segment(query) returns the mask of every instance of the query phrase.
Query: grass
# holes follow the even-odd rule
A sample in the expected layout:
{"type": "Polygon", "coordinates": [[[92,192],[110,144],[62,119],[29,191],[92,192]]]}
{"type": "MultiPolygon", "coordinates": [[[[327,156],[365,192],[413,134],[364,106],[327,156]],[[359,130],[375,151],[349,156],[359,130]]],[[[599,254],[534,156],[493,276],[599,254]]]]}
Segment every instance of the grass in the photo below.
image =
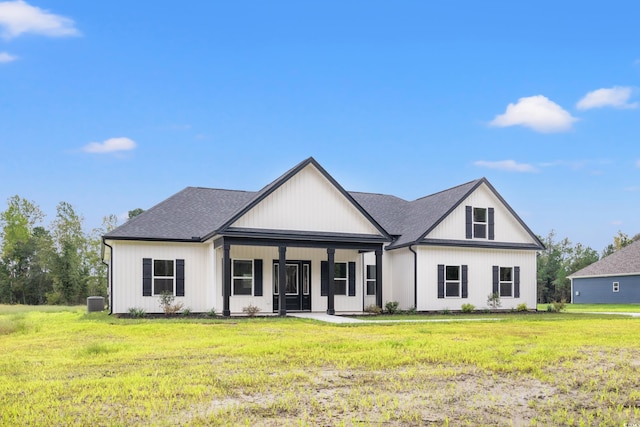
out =
{"type": "Polygon", "coordinates": [[[307,320],[267,318],[221,320],[195,319],[118,319],[102,313],[86,314],[85,307],[49,312],[0,308],[0,425],[310,425],[617,425],[640,423],[640,319],[604,315],[570,314],[505,315],[502,322],[329,325],[307,320]]]}

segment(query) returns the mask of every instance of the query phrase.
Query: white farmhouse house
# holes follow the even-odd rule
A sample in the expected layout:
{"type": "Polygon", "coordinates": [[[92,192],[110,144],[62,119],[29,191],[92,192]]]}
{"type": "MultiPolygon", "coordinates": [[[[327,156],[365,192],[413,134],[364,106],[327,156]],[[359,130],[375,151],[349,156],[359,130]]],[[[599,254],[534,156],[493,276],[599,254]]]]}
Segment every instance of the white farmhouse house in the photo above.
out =
{"type": "Polygon", "coordinates": [[[402,310],[414,307],[417,311],[460,310],[463,304],[472,304],[477,308],[487,307],[487,295],[499,293],[503,310],[525,303],[530,308],[536,308],[536,252],[544,246],[485,178],[480,179],[413,201],[406,201],[395,196],[346,191],[313,157],[305,160],[257,192],[188,187],[103,236],[105,262],[109,267],[109,303],[112,313],[126,313],[132,308],[143,308],[147,313],[160,312],[159,295],[167,291],[192,312],[207,312],[214,308],[226,316],[239,313],[250,304],[259,307],[262,313],[284,314],[288,311],[306,311],[334,313],[361,312],[372,303],[382,308],[388,301],[398,301],[402,310]]]}

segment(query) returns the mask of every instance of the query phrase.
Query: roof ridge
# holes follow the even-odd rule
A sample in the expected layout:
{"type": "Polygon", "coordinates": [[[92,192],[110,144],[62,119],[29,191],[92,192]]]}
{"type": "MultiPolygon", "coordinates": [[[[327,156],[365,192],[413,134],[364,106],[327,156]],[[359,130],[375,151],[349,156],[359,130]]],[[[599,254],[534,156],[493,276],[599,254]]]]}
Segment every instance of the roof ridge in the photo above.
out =
{"type": "Polygon", "coordinates": [[[472,180],[468,182],[451,187],[447,189],[443,190],[427,195],[418,198],[410,202],[415,202],[426,198],[431,197],[450,191],[472,184],[475,184],[481,181],[486,181],[486,178],[483,177],[478,179],[472,180]]]}

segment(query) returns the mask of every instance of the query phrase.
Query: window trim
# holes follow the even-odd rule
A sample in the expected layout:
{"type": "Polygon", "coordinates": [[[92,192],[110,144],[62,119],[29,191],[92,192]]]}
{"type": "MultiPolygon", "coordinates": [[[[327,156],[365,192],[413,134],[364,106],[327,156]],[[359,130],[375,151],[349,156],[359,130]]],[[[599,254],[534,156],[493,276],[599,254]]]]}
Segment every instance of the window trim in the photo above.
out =
{"type": "Polygon", "coordinates": [[[489,208],[482,207],[478,207],[472,206],[472,235],[474,239],[488,240],[488,209],[489,208]],[[480,210],[484,211],[484,221],[476,221],[476,210],[480,210]],[[480,226],[481,224],[484,228],[484,236],[482,237],[476,235],[476,226],[480,226]]]}
{"type": "Polygon", "coordinates": [[[334,296],[348,296],[349,274],[349,262],[334,262],[334,296]],[[344,265],[345,276],[340,278],[336,277],[336,267],[339,265],[344,265]],[[338,292],[338,282],[344,282],[344,293],[338,292]]]}
{"type": "Polygon", "coordinates": [[[254,296],[255,288],[255,260],[253,259],[236,258],[231,260],[231,296],[254,296]],[[251,262],[251,292],[247,294],[236,294],[235,289],[235,279],[249,279],[245,276],[235,276],[235,265],[236,261],[251,262]]]}
{"type": "Polygon", "coordinates": [[[156,279],[163,280],[171,279],[171,294],[175,296],[176,294],[176,259],[159,259],[151,258],[151,264],[152,270],[151,278],[152,292],[151,296],[160,296],[165,291],[158,293],[156,291],[156,279]],[[156,261],[171,262],[172,276],[166,275],[156,275],[156,261]]]}
{"type": "Polygon", "coordinates": [[[450,265],[444,264],[444,299],[458,299],[462,298],[462,265],[450,265]],[[458,270],[458,279],[456,280],[447,279],[447,272],[449,267],[456,267],[458,270]],[[456,283],[457,281],[458,287],[458,294],[454,296],[448,296],[447,294],[448,284],[452,284],[456,283]]]}
{"type": "Polygon", "coordinates": [[[515,298],[515,267],[511,266],[499,266],[498,275],[498,293],[500,298],[515,298]],[[511,270],[510,277],[511,275],[511,281],[502,280],[502,270],[507,268],[511,270]],[[510,284],[511,295],[502,295],[502,285],[510,284]]]}
{"type": "Polygon", "coordinates": [[[618,293],[620,289],[620,285],[618,281],[612,283],[612,292],[617,293],[618,293]]]}
{"type": "Polygon", "coordinates": [[[367,264],[365,268],[365,276],[366,274],[365,283],[365,292],[367,296],[376,296],[376,264],[367,264]],[[370,277],[370,271],[372,271],[372,275],[370,277]],[[371,293],[369,292],[371,288],[371,293]]]}

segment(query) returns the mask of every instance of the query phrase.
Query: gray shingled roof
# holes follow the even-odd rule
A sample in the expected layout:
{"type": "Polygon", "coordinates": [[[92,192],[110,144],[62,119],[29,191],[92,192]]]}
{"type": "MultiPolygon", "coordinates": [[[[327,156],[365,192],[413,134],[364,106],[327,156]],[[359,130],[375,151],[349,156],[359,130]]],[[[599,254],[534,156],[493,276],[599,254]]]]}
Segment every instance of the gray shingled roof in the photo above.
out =
{"type": "Polygon", "coordinates": [[[640,239],[631,244],[570,275],[570,278],[597,276],[607,276],[633,274],[640,274],[640,239]]]}
{"type": "Polygon", "coordinates": [[[490,186],[484,178],[412,201],[407,201],[392,195],[356,192],[347,192],[312,158],[308,158],[257,192],[188,187],[103,236],[108,239],[201,241],[218,232],[222,231],[249,209],[277,188],[303,167],[312,163],[348,198],[352,198],[363,210],[363,214],[378,224],[383,235],[389,235],[397,238],[389,248],[404,246],[418,242],[470,194],[479,185],[483,182],[490,186]]]}
{"type": "Polygon", "coordinates": [[[126,239],[183,240],[198,240],[216,230],[222,225],[236,212],[246,205],[257,193],[251,192],[203,188],[197,187],[188,187],[132,219],[104,236],[105,238],[126,239]]]}

